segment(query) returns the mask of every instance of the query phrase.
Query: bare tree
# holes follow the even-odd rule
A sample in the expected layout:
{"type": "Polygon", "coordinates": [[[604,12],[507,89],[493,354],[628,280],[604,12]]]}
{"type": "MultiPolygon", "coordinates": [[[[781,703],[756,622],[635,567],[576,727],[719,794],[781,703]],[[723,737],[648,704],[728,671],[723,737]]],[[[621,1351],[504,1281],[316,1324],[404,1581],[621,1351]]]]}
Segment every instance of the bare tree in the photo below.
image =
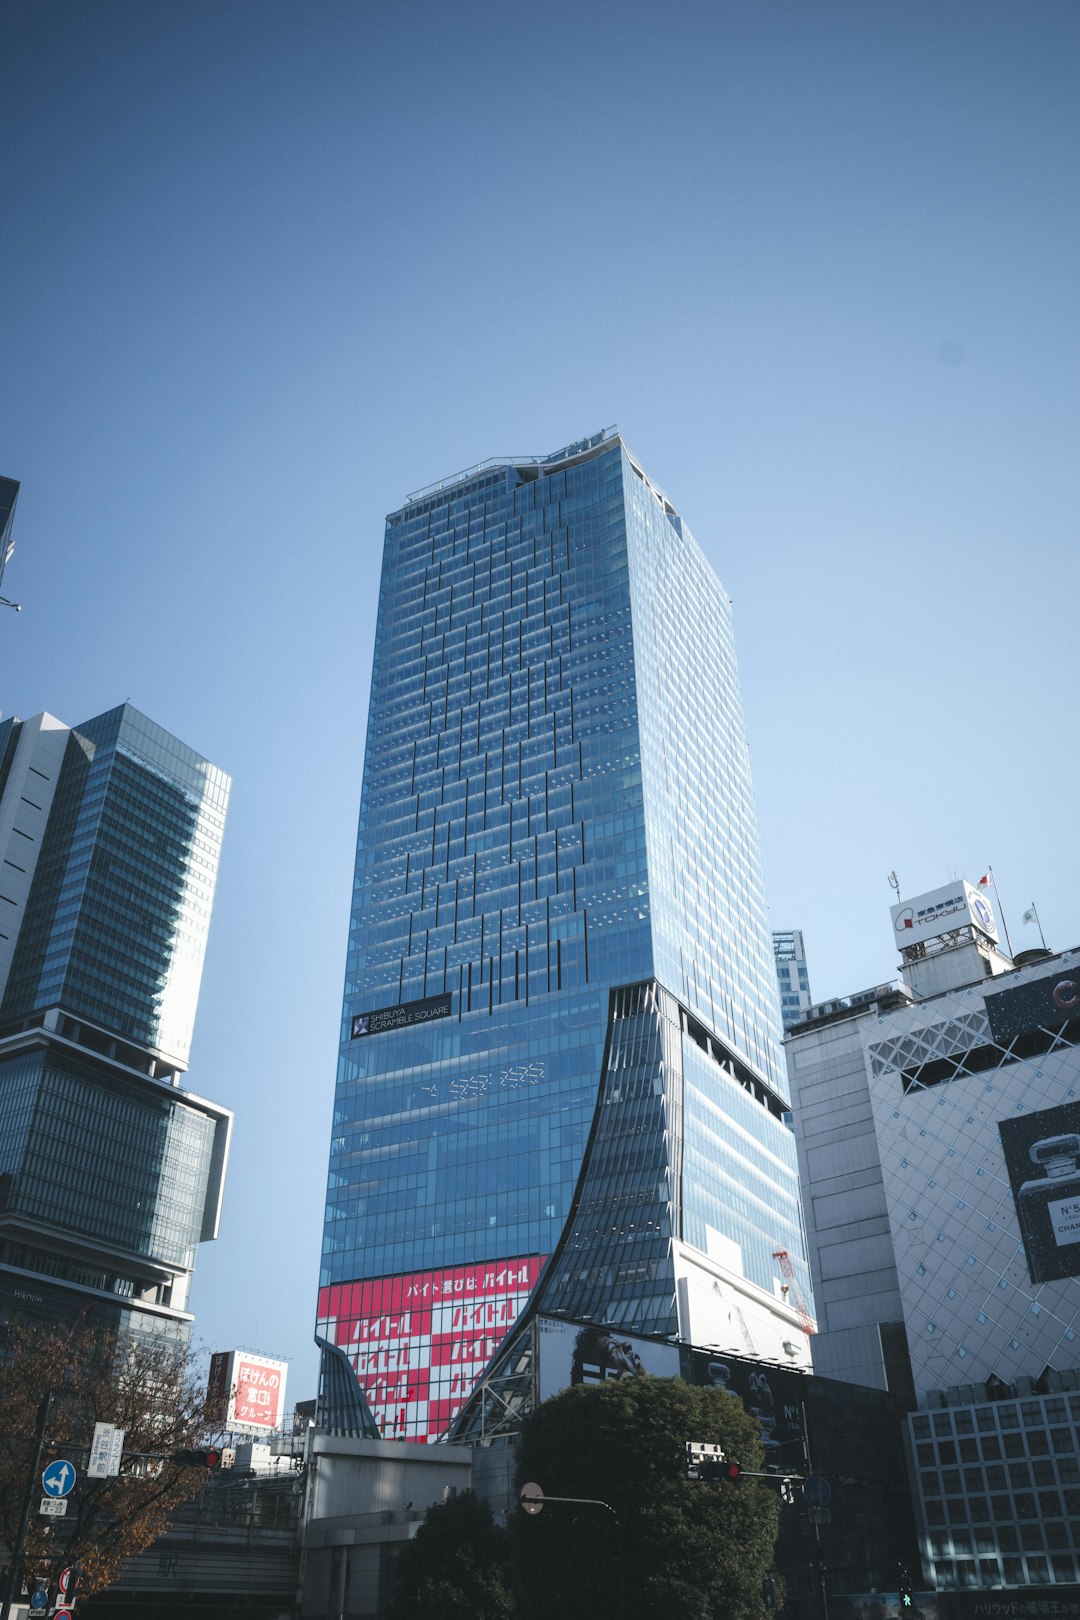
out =
{"type": "Polygon", "coordinates": [[[125,1560],[146,1548],[166,1529],[172,1509],[191,1496],[206,1473],[195,1467],[170,1461],[173,1451],[196,1448],[211,1429],[204,1390],[194,1377],[190,1352],[171,1341],[122,1338],[102,1333],[85,1321],[70,1333],[10,1323],[0,1337],[0,1541],[11,1557],[28,1492],[31,1504],[22,1551],[22,1570],[28,1575],[55,1574],[62,1565],[78,1565],[80,1595],[88,1595],[106,1588],[125,1560]],[[65,1518],[49,1519],[39,1515],[40,1469],[59,1457],[71,1461],[78,1473],[65,1518]],[[126,1432],[120,1471],[116,1478],[88,1479],[85,1473],[94,1424],[108,1421],[126,1432]],[[46,1424],[38,1469],[34,1467],[41,1416],[46,1424]]]}

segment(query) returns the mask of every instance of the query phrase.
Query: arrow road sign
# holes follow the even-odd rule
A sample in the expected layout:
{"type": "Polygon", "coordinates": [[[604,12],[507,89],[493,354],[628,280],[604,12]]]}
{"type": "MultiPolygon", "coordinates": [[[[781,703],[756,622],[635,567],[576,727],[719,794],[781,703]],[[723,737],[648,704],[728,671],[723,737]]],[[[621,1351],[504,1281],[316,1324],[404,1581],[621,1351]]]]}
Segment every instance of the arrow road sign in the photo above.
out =
{"type": "Polygon", "coordinates": [[[76,1470],[70,1461],[59,1459],[49,1464],[42,1474],[42,1484],[46,1493],[54,1498],[65,1498],[70,1492],[76,1480],[76,1470]]]}
{"type": "Polygon", "coordinates": [[[803,1481],[803,1493],[806,1500],[813,1508],[825,1509],[831,1501],[832,1490],[826,1478],[818,1475],[810,1475],[803,1481]]]}

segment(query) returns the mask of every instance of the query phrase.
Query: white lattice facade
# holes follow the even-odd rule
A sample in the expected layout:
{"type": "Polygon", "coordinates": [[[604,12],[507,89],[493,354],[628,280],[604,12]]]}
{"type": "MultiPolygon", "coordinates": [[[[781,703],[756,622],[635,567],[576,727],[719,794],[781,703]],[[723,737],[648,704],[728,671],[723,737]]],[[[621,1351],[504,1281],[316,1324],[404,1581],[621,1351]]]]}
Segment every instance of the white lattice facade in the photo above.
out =
{"type": "Polygon", "coordinates": [[[1080,1176],[1068,1162],[1080,1143],[1080,951],[1072,951],[916,1002],[905,987],[881,987],[869,1001],[837,1004],[802,1026],[787,1045],[819,1326],[813,1352],[816,1372],[902,1391],[897,1367],[905,1345],[918,1411],[908,1420],[928,1576],[941,1588],[1076,1582],[1080,1547],[1077,1430],[1080,1414],[1080,1265],[1068,1225],[1080,1176]],[[1023,1234],[1017,1212],[1032,1196],[1058,1211],[1043,1240],[1026,1215],[1023,1234]],[[1043,1162],[1054,1155],[1054,1182],[1043,1162]]]}

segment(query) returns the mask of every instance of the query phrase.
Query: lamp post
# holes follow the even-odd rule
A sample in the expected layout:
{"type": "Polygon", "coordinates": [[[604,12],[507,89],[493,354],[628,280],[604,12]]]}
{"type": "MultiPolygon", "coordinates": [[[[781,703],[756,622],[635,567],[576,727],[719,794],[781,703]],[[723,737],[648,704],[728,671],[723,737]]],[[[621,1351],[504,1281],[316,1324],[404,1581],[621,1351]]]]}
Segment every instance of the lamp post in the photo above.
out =
{"type": "Polygon", "coordinates": [[[614,1519],[618,1535],[618,1554],[620,1597],[620,1611],[623,1607],[625,1600],[624,1577],[624,1552],[622,1524],[611,1505],[599,1499],[583,1499],[547,1495],[537,1483],[527,1481],[521,1488],[519,1497],[523,1510],[532,1517],[539,1514],[547,1502],[579,1505],[596,1506],[607,1511],[614,1519]]]}

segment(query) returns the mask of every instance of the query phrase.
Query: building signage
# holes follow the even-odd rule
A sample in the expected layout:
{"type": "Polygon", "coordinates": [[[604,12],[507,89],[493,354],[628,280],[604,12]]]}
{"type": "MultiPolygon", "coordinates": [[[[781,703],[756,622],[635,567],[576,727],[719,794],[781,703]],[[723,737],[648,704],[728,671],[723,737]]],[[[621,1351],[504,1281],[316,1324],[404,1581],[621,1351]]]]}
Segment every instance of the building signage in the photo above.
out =
{"type": "Polygon", "coordinates": [[[694,1351],[691,1355],[690,1382],[721,1389],[739,1399],[748,1413],[759,1422],[767,1467],[782,1462],[790,1466],[799,1457],[802,1438],[801,1407],[806,1388],[803,1375],[785,1368],[768,1366],[733,1356],[694,1351]]]}
{"type": "Polygon", "coordinates": [[[238,1349],[231,1352],[217,1352],[212,1356],[208,1388],[208,1406],[213,1409],[213,1417],[229,1430],[251,1434],[268,1434],[279,1428],[283,1420],[288,1363],[238,1349]]]}
{"type": "Polygon", "coordinates": [[[966,881],[962,880],[919,896],[908,902],[891,906],[891,915],[897,944],[902,948],[936,937],[970,924],[994,942],[998,941],[998,930],[993,908],[985,891],[981,892],[966,881]]]}
{"type": "Polygon", "coordinates": [[[224,1426],[230,1391],[230,1379],[232,1352],[216,1352],[211,1355],[208,1375],[207,1398],[207,1413],[216,1424],[224,1426]]]}
{"type": "Polygon", "coordinates": [[[1080,964],[1020,986],[986,994],[985,1001],[991,1032],[996,1043],[1006,1045],[1019,1035],[1040,1027],[1054,1031],[1073,1019],[1080,1018],[1080,964]]]}
{"type": "Polygon", "coordinates": [[[1071,1103],[1000,1121],[998,1127],[1031,1281],[1037,1283],[1080,1275],[1080,1102],[1071,1103]]]}
{"type": "Polygon", "coordinates": [[[572,1385],[593,1385],[646,1373],[656,1376],[677,1377],[680,1369],[679,1352],[675,1346],[621,1334],[618,1330],[541,1317],[540,1322],[539,1383],[540,1399],[544,1400],[572,1385]]]}
{"type": "Polygon", "coordinates": [[[354,1039],[409,1027],[449,1016],[451,1012],[452,995],[448,992],[402,1004],[353,1015],[351,1021],[351,1033],[350,1038],[354,1039]]]}
{"type": "Polygon", "coordinates": [[[515,1323],[542,1271],[544,1256],[528,1256],[380,1278],[328,1287],[319,1292],[319,1334],[347,1351],[384,1439],[436,1440],[454,1419],[497,1347],[515,1323]]]}
{"type": "Polygon", "coordinates": [[[126,1431],[108,1423],[98,1422],[95,1426],[91,1443],[87,1474],[91,1478],[105,1478],[118,1476],[126,1431]]]}

